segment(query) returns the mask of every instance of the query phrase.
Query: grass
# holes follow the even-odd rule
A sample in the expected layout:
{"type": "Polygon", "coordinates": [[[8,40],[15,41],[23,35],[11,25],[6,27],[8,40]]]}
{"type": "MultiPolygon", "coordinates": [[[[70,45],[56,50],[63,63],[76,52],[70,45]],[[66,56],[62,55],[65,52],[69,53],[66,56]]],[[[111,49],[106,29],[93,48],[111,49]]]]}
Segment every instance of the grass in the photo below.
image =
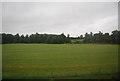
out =
{"type": "Polygon", "coordinates": [[[113,45],[103,44],[104,45],[96,44],[4,44],[3,47],[3,53],[2,57],[3,61],[3,74],[2,72],[3,79],[29,79],[54,78],[58,78],[62,79],[67,78],[72,78],[77,79],[75,78],[84,79],[94,78],[93,79],[99,78],[111,79],[113,73],[117,73],[118,71],[118,47],[117,45],[113,45]]]}
{"type": "Polygon", "coordinates": [[[71,39],[71,43],[74,44],[84,43],[83,42],[83,40],[85,39],[71,39]]]}

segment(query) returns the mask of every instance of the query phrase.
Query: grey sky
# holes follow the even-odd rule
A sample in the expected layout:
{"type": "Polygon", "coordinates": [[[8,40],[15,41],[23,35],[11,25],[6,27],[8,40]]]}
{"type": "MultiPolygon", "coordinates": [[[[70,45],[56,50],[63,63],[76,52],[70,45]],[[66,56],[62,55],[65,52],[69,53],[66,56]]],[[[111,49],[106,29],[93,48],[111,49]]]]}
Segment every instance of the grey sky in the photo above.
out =
{"type": "Polygon", "coordinates": [[[59,34],[64,32],[65,34],[69,34],[72,36],[78,36],[87,32],[92,32],[94,33],[99,31],[106,32],[110,32],[116,29],[118,29],[118,3],[116,2],[75,2],[65,2],[61,3],[59,2],[57,3],[47,2],[8,2],[6,3],[2,3],[2,14],[3,12],[2,19],[2,31],[6,33],[10,33],[14,34],[18,33],[23,34],[29,34],[38,32],[39,33],[59,34]]]}

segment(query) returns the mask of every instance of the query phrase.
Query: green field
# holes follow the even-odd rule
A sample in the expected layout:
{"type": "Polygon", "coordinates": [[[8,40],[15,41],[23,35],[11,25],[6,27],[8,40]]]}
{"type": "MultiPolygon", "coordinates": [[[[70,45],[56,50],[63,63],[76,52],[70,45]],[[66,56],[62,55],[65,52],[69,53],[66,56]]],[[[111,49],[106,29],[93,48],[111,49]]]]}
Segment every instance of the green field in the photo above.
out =
{"type": "Polygon", "coordinates": [[[3,44],[2,47],[3,51],[2,52],[3,73],[2,72],[3,79],[34,79],[51,78],[55,78],[64,79],[68,78],[69,79],[73,78],[75,79],[77,78],[82,79],[86,79],[95,78],[95,79],[99,78],[103,79],[104,78],[113,78],[117,76],[118,68],[118,47],[117,45],[101,44],[3,44]]]}

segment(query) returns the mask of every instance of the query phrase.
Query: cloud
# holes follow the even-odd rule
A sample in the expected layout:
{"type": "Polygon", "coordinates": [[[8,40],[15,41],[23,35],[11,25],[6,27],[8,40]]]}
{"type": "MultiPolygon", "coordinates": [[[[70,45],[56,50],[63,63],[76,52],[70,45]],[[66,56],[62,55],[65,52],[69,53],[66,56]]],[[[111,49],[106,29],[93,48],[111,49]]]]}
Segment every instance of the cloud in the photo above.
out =
{"type": "Polygon", "coordinates": [[[11,3],[7,2],[8,3],[3,3],[2,10],[3,8],[3,32],[9,33],[13,33],[13,34],[17,33],[24,34],[29,34],[38,32],[39,33],[48,33],[59,34],[63,32],[66,34],[70,34],[72,36],[77,36],[83,34],[87,32],[96,32],[100,31],[105,32],[110,32],[115,29],[117,29],[117,23],[118,11],[117,2],[84,2],[72,3],[67,2],[61,3],[53,3],[37,2],[39,3],[33,2],[20,2],[14,3],[16,2],[11,3]]]}

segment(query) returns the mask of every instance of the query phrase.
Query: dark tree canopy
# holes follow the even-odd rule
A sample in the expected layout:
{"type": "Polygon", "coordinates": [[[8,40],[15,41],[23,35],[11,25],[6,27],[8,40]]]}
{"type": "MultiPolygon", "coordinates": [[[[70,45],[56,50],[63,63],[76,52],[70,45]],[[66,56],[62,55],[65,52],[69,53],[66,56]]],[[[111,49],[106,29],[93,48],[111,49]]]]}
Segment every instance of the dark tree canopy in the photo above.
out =
{"type": "Polygon", "coordinates": [[[59,35],[49,34],[41,34],[35,33],[37,34],[31,34],[30,36],[26,35],[25,36],[23,35],[20,36],[19,34],[14,35],[10,34],[7,34],[3,33],[2,36],[2,42],[3,44],[10,43],[42,43],[55,44],[59,44],[70,43],[70,39],[63,34],[63,33],[59,35]]]}
{"type": "Polygon", "coordinates": [[[78,42],[83,43],[101,43],[116,44],[120,44],[120,31],[116,30],[113,30],[111,36],[109,33],[105,33],[103,34],[100,30],[99,33],[96,33],[94,35],[91,31],[89,35],[89,33],[85,33],[85,34],[84,38],[83,35],[79,35],[79,37],[70,37],[69,33],[66,38],[66,35],[65,37],[64,33],[60,34],[61,35],[49,34],[40,34],[38,33],[34,34],[29,35],[31,36],[27,35],[20,35],[17,33],[16,35],[8,34],[3,33],[1,34],[0,35],[2,35],[2,44],[13,43],[41,43],[54,44],[58,44],[71,43],[71,40],[77,40],[77,43],[80,43],[78,42]],[[83,41],[80,41],[81,40],[83,41]]]}
{"type": "Polygon", "coordinates": [[[92,34],[94,33],[91,32],[90,34],[86,33],[84,39],[84,43],[103,43],[116,44],[120,44],[120,31],[116,30],[112,31],[112,34],[111,35],[108,33],[103,34],[103,33],[99,31],[99,33],[92,34]]]}

